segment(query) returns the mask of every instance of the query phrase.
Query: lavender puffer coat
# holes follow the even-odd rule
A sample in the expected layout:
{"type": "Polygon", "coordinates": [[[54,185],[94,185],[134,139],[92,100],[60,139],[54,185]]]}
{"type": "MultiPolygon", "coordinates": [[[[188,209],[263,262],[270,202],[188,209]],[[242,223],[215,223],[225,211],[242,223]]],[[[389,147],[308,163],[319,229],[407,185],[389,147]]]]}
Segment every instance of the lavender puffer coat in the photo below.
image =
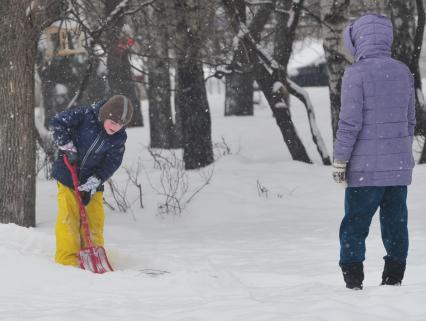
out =
{"type": "Polygon", "coordinates": [[[344,36],[345,45],[355,58],[355,63],[346,69],[342,81],[341,104],[340,116],[334,151],[334,160],[348,161],[347,176],[348,187],[371,186],[387,186],[410,185],[414,163],[412,152],[412,145],[415,123],[415,107],[414,84],[413,78],[407,66],[401,62],[391,58],[391,47],[393,39],[393,30],[391,22],[385,17],[372,14],[368,14],[358,19],[345,29],[344,36]]]}

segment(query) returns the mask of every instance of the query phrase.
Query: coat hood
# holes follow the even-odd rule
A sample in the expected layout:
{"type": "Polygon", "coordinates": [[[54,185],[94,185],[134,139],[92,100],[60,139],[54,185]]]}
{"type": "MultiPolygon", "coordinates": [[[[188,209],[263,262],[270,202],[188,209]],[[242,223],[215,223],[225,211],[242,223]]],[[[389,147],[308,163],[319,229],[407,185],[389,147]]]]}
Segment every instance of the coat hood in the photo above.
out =
{"type": "Polygon", "coordinates": [[[387,17],[374,14],[366,14],[356,20],[346,27],[343,33],[343,37],[346,49],[354,56],[356,61],[364,58],[379,57],[391,57],[391,50],[393,39],[393,27],[391,22],[387,17]]]}

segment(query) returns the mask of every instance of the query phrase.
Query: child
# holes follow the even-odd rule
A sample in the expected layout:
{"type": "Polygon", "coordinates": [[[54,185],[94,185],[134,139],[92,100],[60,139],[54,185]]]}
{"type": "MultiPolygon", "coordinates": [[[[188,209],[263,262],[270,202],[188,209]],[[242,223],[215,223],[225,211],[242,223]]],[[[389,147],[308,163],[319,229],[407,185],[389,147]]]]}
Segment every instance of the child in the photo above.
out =
{"type": "Polygon", "coordinates": [[[413,166],[412,146],[415,124],[415,99],[413,77],[405,64],[391,58],[391,49],[393,38],[393,26],[386,17],[373,14],[368,14],[361,17],[346,28],[344,32],[344,40],[347,48],[355,58],[355,63],[346,69],[342,80],[341,111],[335,145],[333,178],[338,183],[346,181],[348,186],[345,192],[345,214],[340,227],[340,265],[347,288],[361,289],[364,277],[363,264],[365,257],[365,242],[373,215],[379,207],[382,239],[386,252],[384,270],[382,276],[382,285],[400,285],[404,275],[408,248],[407,207],[406,203],[407,187],[411,182],[413,166]]]}
{"type": "Polygon", "coordinates": [[[81,191],[83,202],[86,207],[93,245],[102,247],[104,242],[103,233],[104,219],[103,196],[103,183],[109,179],[121,164],[125,148],[125,144],[127,137],[125,130],[127,125],[131,120],[133,112],[133,106],[129,99],[120,95],[115,95],[105,102],[100,102],[91,107],[74,108],[57,114],[52,120],[53,135],[55,143],[59,146],[59,156],[54,165],[52,177],[57,180],[58,190],[58,212],[56,226],[56,250],[55,261],[64,265],[78,266],[77,254],[84,243],[83,234],[81,230],[79,208],[74,192],[71,175],[63,160],[63,155],[67,155],[70,162],[76,164],[80,185],[78,189],[81,191]]]}

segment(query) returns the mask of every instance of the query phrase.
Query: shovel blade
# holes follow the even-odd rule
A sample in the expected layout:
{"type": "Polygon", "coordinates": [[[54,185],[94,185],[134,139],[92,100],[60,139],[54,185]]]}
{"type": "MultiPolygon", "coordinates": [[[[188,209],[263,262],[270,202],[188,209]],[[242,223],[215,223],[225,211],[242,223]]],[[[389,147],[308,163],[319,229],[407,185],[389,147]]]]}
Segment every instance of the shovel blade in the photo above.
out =
{"type": "Polygon", "coordinates": [[[101,274],[107,272],[112,272],[113,270],[109,262],[104,248],[100,246],[92,246],[94,247],[89,247],[81,249],[78,256],[80,264],[81,269],[92,271],[90,272],[101,274]]]}

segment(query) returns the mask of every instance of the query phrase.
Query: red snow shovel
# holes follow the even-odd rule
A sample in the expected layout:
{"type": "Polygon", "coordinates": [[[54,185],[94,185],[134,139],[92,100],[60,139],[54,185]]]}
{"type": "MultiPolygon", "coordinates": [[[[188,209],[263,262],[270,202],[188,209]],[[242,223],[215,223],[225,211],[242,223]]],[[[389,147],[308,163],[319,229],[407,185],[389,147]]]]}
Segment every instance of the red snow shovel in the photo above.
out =
{"type": "Polygon", "coordinates": [[[102,246],[95,246],[92,244],[87,216],[87,214],[81,198],[80,192],[78,189],[79,183],[77,175],[76,164],[72,165],[69,162],[68,158],[65,154],[63,158],[65,163],[71,174],[74,187],[75,196],[79,205],[80,211],[80,218],[86,242],[86,247],[81,249],[78,254],[78,258],[80,265],[82,269],[91,271],[99,274],[107,272],[114,271],[113,270],[108,260],[105,250],[102,246]]]}

